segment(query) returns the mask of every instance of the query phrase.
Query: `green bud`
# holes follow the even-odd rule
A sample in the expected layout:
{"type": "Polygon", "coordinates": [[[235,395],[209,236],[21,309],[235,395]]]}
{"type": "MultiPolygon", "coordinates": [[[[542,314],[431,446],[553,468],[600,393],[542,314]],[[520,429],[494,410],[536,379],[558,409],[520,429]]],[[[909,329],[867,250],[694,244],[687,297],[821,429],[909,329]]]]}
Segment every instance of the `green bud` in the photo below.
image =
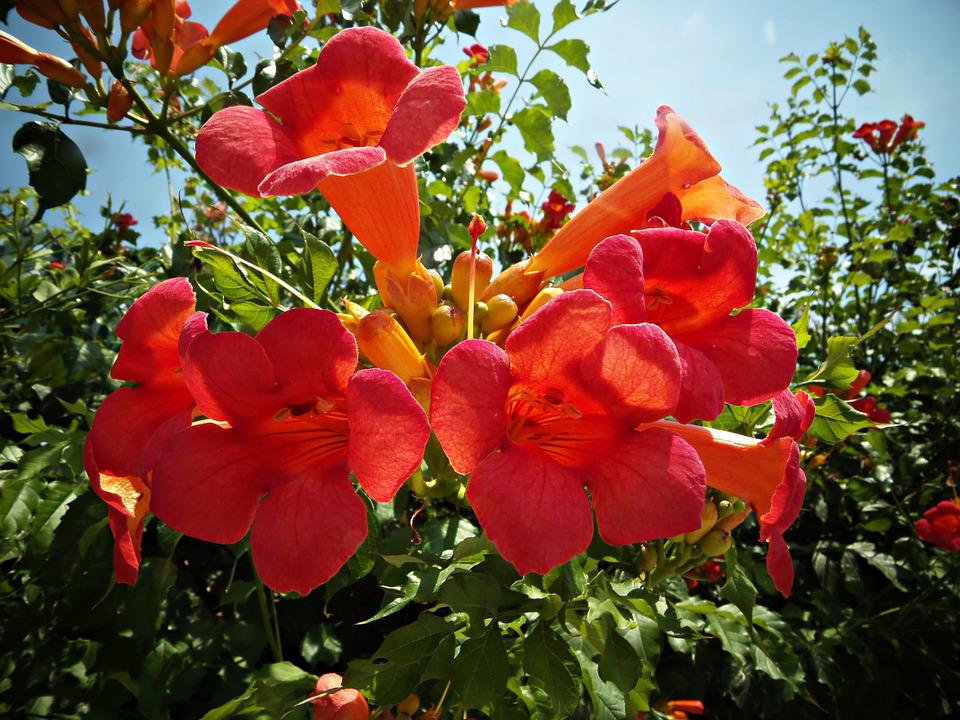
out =
{"type": "Polygon", "coordinates": [[[711,530],[717,521],[718,515],[718,508],[712,501],[707,500],[704,505],[701,512],[701,524],[699,529],[686,534],[684,540],[690,544],[695,544],[711,530]]]}
{"type": "Polygon", "coordinates": [[[449,284],[443,286],[441,295],[443,300],[448,301],[453,301],[453,295],[452,286],[449,284]]]}
{"type": "Polygon", "coordinates": [[[718,518],[724,518],[730,515],[734,512],[734,503],[728,500],[722,500],[717,504],[718,514],[718,518]]]}
{"type": "Polygon", "coordinates": [[[658,563],[658,553],[656,547],[652,545],[642,545],[637,558],[637,565],[640,570],[646,573],[652,572],[656,567],[658,563]]]}
{"type": "Polygon", "coordinates": [[[444,284],[443,279],[437,271],[433,269],[429,269],[428,272],[434,284],[437,297],[441,298],[444,291],[444,284]]]}
{"type": "Polygon", "coordinates": [[[732,544],[732,535],[728,532],[718,529],[714,529],[707,533],[697,544],[703,553],[709,557],[715,557],[723,554],[729,549],[732,544]]]}

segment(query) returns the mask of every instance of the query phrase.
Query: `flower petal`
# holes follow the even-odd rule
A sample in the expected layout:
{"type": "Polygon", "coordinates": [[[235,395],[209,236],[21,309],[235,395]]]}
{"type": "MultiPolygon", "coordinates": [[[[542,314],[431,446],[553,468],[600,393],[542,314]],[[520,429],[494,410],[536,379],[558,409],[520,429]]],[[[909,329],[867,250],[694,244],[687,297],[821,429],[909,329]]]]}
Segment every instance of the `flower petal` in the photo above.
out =
{"type": "Polygon", "coordinates": [[[766,562],[768,573],[778,591],[786,598],[790,595],[794,579],[794,564],[788,546],[781,534],[777,534],[771,537],[768,542],[768,548],[766,562]]]}
{"type": "Polygon", "coordinates": [[[522,323],[511,333],[505,345],[513,376],[519,382],[532,385],[550,384],[565,390],[578,384],[581,358],[603,340],[611,323],[612,306],[592,290],[575,290],[556,297],[522,323]]]}
{"type": "Polygon", "coordinates": [[[774,313],[760,309],[748,309],[738,314],[714,323],[709,327],[692,334],[676,338],[702,351],[716,366],[723,380],[724,402],[740,405],[753,405],[769,399],[788,386],[795,372],[798,352],[795,334],[789,325],[774,313]]]}
{"type": "Polygon", "coordinates": [[[154,286],[134,302],[117,325],[116,334],[123,342],[111,372],[112,378],[145,383],[162,375],[169,375],[181,365],[178,350],[180,336],[185,324],[195,311],[195,295],[188,279],[180,277],[164,281],[154,286]]]}
{"type": "Polygon", "coordinates": [[[408,85],[399,99],[380,142],[391,162],[398,165],[405,165],[446,139],[456,129],[466,102],[463,85],[459,72],[453,66],[445,65],[424,70],[408,85]]]}
{"type": "Polygon", "coordinates": [[[291,137],[297,138],[302,157],[318,155],[336,148],[330,145],[342,139],[368,145],[376,144],[387,127],[397,101],[409,84],[418,74],[418,68],[409,61],[400,42],[388,32],[370,26],[349,28],[340,32],[324,45],[314,66],[296,74],[258,96],[257,101],[282,121],[284,127],[291,137]]]}
{"type": "Polygon", "coordinates": [[[583,287],[594,290],[613,306],[613,320],[614,324],[639,323],[645,322],[647,318],[644,295],[643,256],[640,246],[634,238],[624,235],[616,235],[603,240],[590,254],[583,276],[583,287]]]}
{"type": "Polygon", "coordinates": [[[351,378],[347,392],[347,402],[349,425],[349,468],[369,496],[378,502],[389,502],[405,481],[420,465],[430,430],[425,413],[402,382],[394,373],[379,368],[360,371],[351,378]]]}
{"type": "Polygon", "coordinates": [[[172,438],[158,458],[153,471],[151,490],[151,510],[164,522],[179,532],[206,541],[227,544],[235,543],[246,535],[270,475],[261,465],[262,455],[258,446],[236,430],[225,429],[210,423],[193,426],[172,438]]]}
{"type": "Polygon", "coordinates": [[[321,476],[298,474],[272,485],[256,514],[251,540],[254,563],[263,582],[279,593],[293,591],[306,595],[332,577],[351,557],[367,535],[366,507],[354,490],[345,467],[337,463],[321,476]]]}
{"type": "Polygon", "coordinates": [[[417,258],[420,227],[418,187],[413,164],[401,168],[386,162],[360,174],[344,176],[330,175],[319,184],[319,189],[355,237],[375,258],[394,269],[399,274],[412,272],[417,258]]]}
{"type": "Polygon", "coordinates": [[[489,456],[476,467],[468,483],[467,497],[482,527],[504,558],[522,574],[535,572],[543,574],[586,550],[593,536],[593,523],[588,500],[581,481],[575,473],[558,464],[537,450],[522,448],[511,443],[504,450],[489,456]]]}
{"type": "Polygon", "coordinates": [[[430,419],[432,427],[452,466],[458,473],[467,474],[473,471],[477,464],[505,441],[507,419],[505,409],[506,399],[512,383],[509,360],[505,352],[492,343],[484,340],[467,340],[453,347],[444,357],[433,380],[430,407],[430,419]]]}
{"type": "Polygon", "coordinates": [[[712,361],[700,351],[682,342],[676,342],[681,368],[682,384],[678,402],[673,414],[678,421],[685,423],[698,419],[705,420],[712,420],[717,418],[724,409],[723,392],[723,383],[719,371],[712,361]]]}
{"type": "Polygon", "coordinates": [[[671,413],[676,405],[681,386],[681,365],[674,343],[659,327],[648,323],[629,325],[617,325],[610,329],[603,340],[590,351],[582,356],[581,371],[589,388],[610,414],[628,419],[633,423],[657,420],[671,413]]]}
{"type": "Polygon", "coordinates": [[[202,127],[196,141],[196,159],[201,168],[219,185],[256,197],[260,197],[259,186],[266,176],[278,168],[300,159],[303,155],[286,129],[269,114],[254,108],[243,106],[231,106],[216,113],[202,127]]]}
{"type": "Polygon", "coordinates": [[[658,141],[653,154],[602,193],[568,221],[531,261],[530,269],[541,271],[548,277],[564,273],[584,265],[591,250],[604,238],[644,227],[650,210],[654,208],[667,193],[677,193],[680,189],[717,175],[721,168],[698,135],[668,106],[658,108],[656,122],[659,132],[658,141]]]}
{"type": "Polygon", "coordinates": [[[801,389],[795,395],[788,390],[784,390],[772,397],[775,422],[763,444],[768,444],[781,437],[789,437],[799,440],[811,425],[815,416],[816,408],[811,398],[801,389]]]}
{"type": "Polygon", "coordinates": [[[384,162],[387,155],[381,147],[359,147],[339,150],[308,158],[297,160],[281,166],[269,173],[258,186],[259,194],[263,197],[297,195],[307,194],[315,190],[320,182],[329,176],[346,176],[355,175],[371,169],[384,162]]]}
{"type": "Polygon", "coordinates": [[[695,450],[685,441],[672,433],[655,428],[632,433],[618,444],[616,451],[589,470],[589,485],[601,537],[611,545],[623,545],[663,538],[699,529],[706,488],[704,468],[695,450]]]}
{"type": "Polygon", "coordinates": [[[272,415],[284,404],[277,388],[272,364],[262,346],[254,339],[240,332],[222,332],[201,335],[190,344],[184,366],[184,378],[201,414],[213,419],[234,422],[238,419],[272,415]]]}
{"type": "Polygon", "coordinates": [[[89,435],[89,441],[100,472],[115,476],[140,476],[142,456],[146,447],[159,428],[171,420],[180,430],[190,426],[193,399],[183,384],[171,382],[134,388],[130,387],[119,388],[108,396],[97,411],[89,435]]]}
{"type": "Polygon", "coordinates": [[[335,313],[325,310],[297,308],[280,314],[261,329],[256,338],[271,363],[276,381],[285,404],[298,404],[319,398],[330,399],[344,396],[358,360],[357,341],[343,326],[335,313]]]}
{"type": "Polygon", "coordinates": [[[721,220],[716,222],[707,234],[671,228],[641,230],[634,233],[643,250],[643,268],[649,321],[658,324],[672,336],[694,332],[728,316],[732,310],[748,306],[754,297],[757,275],[757,250],[753,238],[744,226],[732,221],[721,220]]]}
{"type": "Polygon", "coordinates": [[[710,224],[721,218],[735,220],[747,226],[764,215],[765,211],[759,203],[725,181],[719,175],[701,181],[687,188],[679,190],[678,194],[682,207],[682,219],[686,221],[694,220],[710,224]]]}

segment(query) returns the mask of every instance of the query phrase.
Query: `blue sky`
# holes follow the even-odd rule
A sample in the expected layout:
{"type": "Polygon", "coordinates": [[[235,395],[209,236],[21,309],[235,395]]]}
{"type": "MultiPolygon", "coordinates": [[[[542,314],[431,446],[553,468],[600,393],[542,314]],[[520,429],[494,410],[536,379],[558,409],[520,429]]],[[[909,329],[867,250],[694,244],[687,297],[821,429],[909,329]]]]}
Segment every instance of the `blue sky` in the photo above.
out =
{"type": "MultiPolygon", "coordinates": [[[[930,0],[910,4],[891,0],[776,2],[772,0],[707,0],[667,3],[622,0],[616,8],[570,26],[568,35],[585,39],[591,47],[591,62],[606,88],[601,92],[590,86],[582,75],[551,57],[546,61],[567,79],[574,101],[568,124],[558,122],[556,130],[558,149],[577,144],[590,148],[597,139],[615,145],[618,125],[651,126],[657,106],[670,103],[701,135],[724,167],[724,176],[749,194],[762,198],[762,168],[756,161],[754,126],[767,120],[769,102],[783,98],[788,90],[778,58],[794,50],[801,55],[822,50],[828,42],[856,32],[862,23],[874,34],[880,54],[871,95],[850,98],[848,110],[861,122],[910,113],[928,124],[921,133],[940,178],[960,174],[960,145],[953,139],[960,103],[956,79],[960,64],[960,49],[955,40],[960,24],[960,1],[930,0]]],[[[149,218],[169,211],[166,180],[146,167],[146,150],[125,134],[71,127],[65,130],[81,147],[92,170],[88,183],[89,196],[74,201],[83,217],[98,224],[97,209],[108,194],[139,218],[144,242],[163,239],[150,225],[149,218]]],[[[0,164],[4,187],[27,183],[23,160],[8,149],[15,130],[31,117],[0,110],[0,164]]],[[[507,42],[516,45],[522,61],[531,43],[519,33],[499,27],[502,9],[484,10],[478,41],[488,44],[507,42]]],[[[10,26],[4,29],[39,48],[69,56],[69,48],[49,32],[27,24],[12,12],[10,26]]],[[[194,19],[211,28],[230,4],[229,0],[194,0],[194,19]]],[[[271,52],[266,36],[249,39],[240,45],[251,69],[253,55],[271,52]]],[[[449,38],[439,57],[453,61],[463,58],[459,49],[473,41],[465,36],[449,38]]],[[[538,2],[547,25],[552,0],[538,2]]]]}

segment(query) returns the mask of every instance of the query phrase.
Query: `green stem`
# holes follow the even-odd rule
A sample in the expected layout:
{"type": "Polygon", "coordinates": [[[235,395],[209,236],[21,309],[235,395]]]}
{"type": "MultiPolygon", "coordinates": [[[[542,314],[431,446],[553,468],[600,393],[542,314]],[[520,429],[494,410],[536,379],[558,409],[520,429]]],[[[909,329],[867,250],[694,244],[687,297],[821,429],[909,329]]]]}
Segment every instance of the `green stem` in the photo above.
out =
{"type": "Polygon", "coordinates": [[[7,104],[18,111],[57,121],[64,124],[89,127],[110,130],[118,130],[134,134],[144,134],[146,130],[141,128],[103,123],[92,121],[79,120],[49,112],[36,108],[18,104],[7,101],[7,104]]]}
{"type": "Polygon", "coordinates": [[[264,630],[273,655],[274,662],[283,662],[282,651],[279,641],[279,636],[272,627],[270,613],[267,602],[265,587],[256,571],[255,565],[253,569],[255,580],[256,591],[262,619],[264,630]]]}

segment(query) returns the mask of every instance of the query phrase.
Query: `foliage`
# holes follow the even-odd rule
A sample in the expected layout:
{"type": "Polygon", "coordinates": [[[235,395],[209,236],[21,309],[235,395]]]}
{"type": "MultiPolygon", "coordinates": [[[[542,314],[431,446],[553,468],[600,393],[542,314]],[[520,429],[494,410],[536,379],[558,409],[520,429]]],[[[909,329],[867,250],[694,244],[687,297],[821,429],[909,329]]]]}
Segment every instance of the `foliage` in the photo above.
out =
{"type": "MultiPolygon", "coordinates": [[[[189,167],[193,172],[157,225],[171,243],[143,247],[116,207],[105,206],[99,233],[79,224],[66,202],[85,186],[85,162],[63,128],[106,108],[104,89],[65,97],[51,84],[48,103],[2,105],[58,122],[25,124],[13,142],[30,167],[32,190],[4,191],[0,265],[3,443],[0,447],[0,615],[0,715],[37,717],[308,717],[315,676],[336,669],[374,705],[389,710],[413,692],[446,716],[635,718],[661,699],[700,698],[713,717],[952,716],[958,711],[958,559],[917,540],[912,525],[956,480],[957,352],[958,180],[938,181],[919,140],[879,155],[851,136],[858,123],[844,113],[851,97],[868,92],[878,50],[866,30],[807,57],[786,56],[789,97],[774,105],[756,143],[766,167],[768,215],[753,227],[761,255],[762,303],[793,319],[802,348],[797,384],[827,386],[802,453],[809,484],[803,512],[790,534],[798,576],[790,599],[780,598],[762,566],[755,521],[749,519],[724,559],[722,584],[697,573],[709,556],[680,538],[615,548],[596,538],[587,552],[545,575],[518,575],[479,529],[457,477],[437,446],[428,446],[425,468],[389,504],[366,500],[370,537],[331,582],[306,597],[275,594],[259,582],[246,541],[223,547],[183,537],[153,518],[147,524],[139,582],[133,587],[114,583],[106,513],[83,472],[83,442],[96,406],[117,384],[106,377],[119,344],[113,332],[128,303],[164,277],[189,276],[217,327],[256,331],[281,311],[306,302],[334,310],[345,295],[376,307],[371,257],[340,224],[320,194],[260,200],[231,194],[202,175],[189,148],[200,123],[225,106],[240,104],[314,62],[316,45],[346,26],[374,24],[396,33],[423,67],[439,45],[474,34],[481,15],[467,9],[426,22],[411,0],[321,2],[312,22],[272,28],[273,58],[254,64],[224,47],[213,62],[225,82],[172,80],[128,58],[113,64],[116,77],[137,78],[133,114],[103,129],[129,133],[147,144],[154,168],[189,167]],[[873,373],[869,391],[894,417],[883,429],[840,397],[860,367],[873,373]],[[239,261],[207,249],[190,254],[187,238],[230,248],[239,261]]],[[[601,153],[596,167],[583,147],[578,178],[555,158],[554,123],[564,121],[571,106],[570,81],[600,86],[584,42],[572,36],[578,19],[616,4],[593,0],[580,9],[561,0],[547,19],[526,0],[505,10],[519,47],[492,46],[488,63],[460,62],[469,91],[462,132],[418,160],[424,262],[447,277],[453,257],[470,246],[469,219],[476,213],[499,221],[486,250],[507,266],[543,244],[535,221],[549,192],[588,199],[621,177],[651,151],[652,133],[640,127],[621,127],[625,146],[601,153]],[[525,160],[506,150],[508,136],[523,144],[525,160]],[[495,165],[503,180],[482,173],[495,165]]],[[[752,436],[769,425],[768,408],[728,408],[713,426],[752,436]]],[[[3,66],[2,87],[30,98],[38,89],[36,75],[3,66]]]]}

